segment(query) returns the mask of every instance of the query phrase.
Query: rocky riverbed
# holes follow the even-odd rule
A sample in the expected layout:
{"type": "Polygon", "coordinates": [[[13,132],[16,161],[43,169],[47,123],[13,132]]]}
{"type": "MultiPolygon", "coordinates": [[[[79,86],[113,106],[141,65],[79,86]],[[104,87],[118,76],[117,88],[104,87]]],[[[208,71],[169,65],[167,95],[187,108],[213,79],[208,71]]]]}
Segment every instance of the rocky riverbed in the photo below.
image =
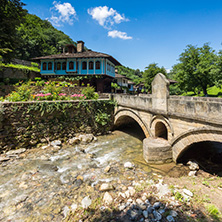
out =
{"type": "Polygon", "coordinates": [[[220,213],[207,209],[211,206],[222,211],[222,204],[218,197],[222,195],[222,179],[199,170],[195,176],[188,176],[190,171],[188,167],[173,164],[149,166],[142,159],[142,143],[139,139],[122,132],[116,131],[109,135],[96,138],[89,136],[91,138],[73,138],[70,145],[62,145],[59,141],[55,141],[51,146],[41,146],[31,150],[21,149],[0,155],[0,221],[125,221],[195,221],[199,220],[208,221],[220,219],[220,213]]]}

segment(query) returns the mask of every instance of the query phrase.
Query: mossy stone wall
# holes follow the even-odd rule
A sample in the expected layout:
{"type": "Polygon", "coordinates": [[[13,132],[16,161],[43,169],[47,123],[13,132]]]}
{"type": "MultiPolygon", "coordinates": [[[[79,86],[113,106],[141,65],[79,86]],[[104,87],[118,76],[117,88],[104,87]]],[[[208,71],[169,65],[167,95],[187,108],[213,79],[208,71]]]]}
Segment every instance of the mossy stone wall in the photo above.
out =
{"type": "Polygon", "coordinates": [[[113,119],[114,103],[109,100],[94,100],[88,101],[84,100],[82,101],[57,101],[23,102],[4,102],[0,103],[0,153],[7,150],[22,147],[30,147],[35,146],[40,143],[44,143],[52,140],[59,139],[65,142],[70,138],[74,137],[76,133],[92,133],[96,135],[106,133],[112,127],[113,119]]]}

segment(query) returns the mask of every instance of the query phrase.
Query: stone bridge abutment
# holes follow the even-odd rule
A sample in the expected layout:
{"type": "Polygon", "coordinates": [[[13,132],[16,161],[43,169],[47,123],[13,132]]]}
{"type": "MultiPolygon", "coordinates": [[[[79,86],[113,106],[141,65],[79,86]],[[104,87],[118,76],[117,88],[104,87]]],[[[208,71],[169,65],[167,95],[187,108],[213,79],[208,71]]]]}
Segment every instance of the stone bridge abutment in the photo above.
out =
{"type": "Polygon", "coordinates": [[[143,151],[144,159],[149,163],[161,163],[173,161],[177,162],[178,158],[185,152],[188,147],[195,143],[207,141],[222,142],[222,99],[205,97],[206,98],[194,97],[169,96],[169,89],[168,91],[169,82],[163,74],[157,74],[152,84],[152,94],[144,94],[136,96],[132,95],[114,94],[113,98],[117,103],[117,107],[115,108],[114,123],[117,127],[118,126],[131,119],[137,122],[143,131],[146,137],[143,142],[143,151]]]}

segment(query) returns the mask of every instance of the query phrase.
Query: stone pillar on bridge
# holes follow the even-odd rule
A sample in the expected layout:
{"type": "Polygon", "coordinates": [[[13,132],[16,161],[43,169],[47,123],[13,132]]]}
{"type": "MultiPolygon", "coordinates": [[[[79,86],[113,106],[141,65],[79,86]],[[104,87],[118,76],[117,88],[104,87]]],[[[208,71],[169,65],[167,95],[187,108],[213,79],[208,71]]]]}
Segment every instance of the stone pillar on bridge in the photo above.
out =
{"type": "MultiPolygon", "coordinates": [[[[143,156],[146,162],[154,164],[153,163],[157,164],[171,162],[172,160],[172,150],[171,145],[167,140],[162,138],[148,137],[143,140],[143,156]]],[[[159,73],[155,77],[152,83],[152,108],[155,110],[160,110],[160,113],[167,113],[168,109],[169,86],[169,82],[163,74],[159,73]]]]}
{"type": "Polygon", "coordinates": [[[156,75],[152,83],[152,108],[155,109],[162,110],[166,112],[167,112],[168,106],[168,102],[167,102],[169,95],[169,82],[163,74],[160,73],[156,75]]]}

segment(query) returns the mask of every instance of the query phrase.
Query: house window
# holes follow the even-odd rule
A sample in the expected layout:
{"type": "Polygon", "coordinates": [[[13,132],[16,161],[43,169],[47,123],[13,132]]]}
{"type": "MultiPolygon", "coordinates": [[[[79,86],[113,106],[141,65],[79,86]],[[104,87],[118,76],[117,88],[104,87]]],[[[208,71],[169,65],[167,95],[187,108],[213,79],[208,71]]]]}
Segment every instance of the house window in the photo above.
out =
{"type": "Polygon", "coordinates": [[[108,62],[107,67],[108,65],[107,70],[110,71],[110,64],[108,62]]]}
{"type": "Polygon", "coordinates": [[[94,65],[92,61],[90,61],[89,64],[89,68],[90,70],[94,69],[94,65]]]}
{"type": "Polygon", "coordinates": [[[48,70],[52,70],[52,62],[49,62],[48,65],[48,70]]]}
{"type": "Polygon", "coordinates": [[[59,61],[57,64],[57,70],[61,70],[61,63],[59,61]]]}
{"type": "Polygon", "coordinates": [[[85,70],[87,69],[87,62],[83,61],[85,62],[82,62],[82,69],[85,70]]]}
{"type": "Polygon", "coordinates": [[[76,63],[77,69],[78,71],[79,69],[79,62],[76,63]]]}
{"type": "Polygon", "coordinates": [[[66,70],[66,62],[63,62],[62,65],[62,70],[66,70]]]}
{"type": "Polygon", "coordinates": [[[74,69],[74,62],[70,61],[72,62],[69,62],[69,69],[72,70],[74,69]]]}
{"type": "Polygon", "coordinates": [[[44,62],[42,67],[44,67],[41,69],[46,70],[47,69],[47,65],[46,62],[44,62]]]}
{"type": "Polygon", "coordinates": [[[97,61],[96,64],[96,68],[97,70],[100,69],[100,61],[97,61]]]}

